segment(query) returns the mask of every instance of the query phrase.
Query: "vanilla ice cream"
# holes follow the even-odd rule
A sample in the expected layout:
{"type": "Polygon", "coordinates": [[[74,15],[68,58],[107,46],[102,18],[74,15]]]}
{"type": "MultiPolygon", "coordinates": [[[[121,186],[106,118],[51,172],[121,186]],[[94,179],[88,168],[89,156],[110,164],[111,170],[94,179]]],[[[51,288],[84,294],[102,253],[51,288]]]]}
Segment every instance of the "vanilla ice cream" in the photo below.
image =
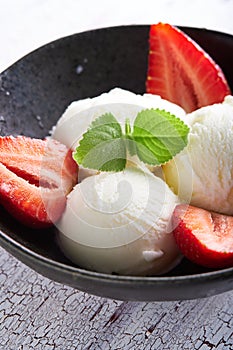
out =
{"type": "Polygon", "coordinates": [[[178,202],[178,198],[169,188],[164,181],[156,177],[147,170],[143,170],[136,167],[130,167],[121,172],[111,173],[102,173],[87,178],[77,185],[68,197],[66,210],[57,226],[60,232],[59,237],[62,249],[67,257],[80,266],[89,269],[107,273],[113,273],[133,275],[148,275],[161,274],[171,269],[180,261],[181,257],[171,232],[170,221],[173,211],[178,202]]]}
{"type": "MultiPolygon", "coordinates": [[[[165,100],[157,95],[147,94],[141,95],[119,88],[115,88],[110,91],[93,98],[88,98],[81,100],[72,102],[65,111],[52,130],[52,137],[64,144],[69,148],[75,150],[84,133],[86,132],[92,121],[103,114],[111,112],[121,125],[123,130],[125,121],[128,117],[132,124],[140,110],[155,108],[164,109],[182,120],[185,118],[185,111],[180,107],[175,104],[165,100]]],[[[95,174],[97,172],[90,169],[86,169],[81,166],[79,168],[79,181],[81,181],[88,176],[95,174]]],[[[153,167],[149,168],[154,171],[153,167]]]]}
{"type": "Polygon", "coordinates": [[[204,107],[187,115],[186,122],[190,127],[190,133],[187,147],[163,167],[166,181],[169,185],[184,201],[189,202],[193,205],[209,210],[229,215],[233,215],[233,96],[227,96],[223,103],[204,107]]]}
{"type": "Polygon", "coordinates": [[[81,100],[72,102],[58,121],[56,126],[52,129],[52,137],[57,140],[66,145],[66,146],[75,150],[83,134],[94,119],[108,112],[112,113],[120,124],[124,126],[126,118],[129,118],[132,123],[139,112],[144,109],[149,108],[156,108],[163,109],[183,120],[185,115],[185,113],[183,109],[175,104],[165,100],[159,96],[150,94],[138,95],[126,90],[115,88],[109,92],[93,98],[88,98],[81,100]]]}

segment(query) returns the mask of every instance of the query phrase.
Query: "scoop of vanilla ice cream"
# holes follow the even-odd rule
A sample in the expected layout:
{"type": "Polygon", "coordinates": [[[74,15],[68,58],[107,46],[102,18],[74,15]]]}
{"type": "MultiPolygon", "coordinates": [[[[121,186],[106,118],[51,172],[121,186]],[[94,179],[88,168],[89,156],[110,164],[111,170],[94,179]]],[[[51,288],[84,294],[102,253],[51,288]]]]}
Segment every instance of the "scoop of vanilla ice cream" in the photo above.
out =
{"type": "Polygon", "coordinates": [[[129,91],[118,88],[115,88],[107,93],[104,93],[99,96],[92,98],[88,98],[81,100],[72,102],[58,121],[56,126],[52,129],[52,137],[57,140],[66,145],[66,146],[75,150],[83,134],[94,119],[108,112],[112,113],[120,124],[124,125],[125,119],[129,118],[132,123],[139,112],[144,109],[149,108],[155,108],[164,109],[169,112],[182,119],[184,118],[185,114],[184,110],[175,104],[167,101],[156,95],[148,94],[141,95],[135,94],[129,91]]]}
{"type": "Polygon", "coordinates": [[[186,116],[186,122],[190,127],[190,133],[187,147],[163,167],[166,181],[169,185],[184,201],[189,202],[193,205],[209,210],[229,215],[233,215],[233,96],[227,96],[223,103],[204,107],[186,116]]]}
{"type": "MultiPolygon", "coordinates": [[[[73,150],[78,146],[79,142],[93,120],[106,113],[112,113],[117,120],[122,126],[122,130],[127,117],[132,123],[139,112],[144,109],[159,108],[167,111],[183,120],[185,117],[185,111],[177,105],[163,99],[157,95],[149,94],[139,95],[123,89],[115,88],[94,98],[88,98],[81,100],[72,102],[58,121],[56,127],[55,125],[52,131],[52,138],[54,138],[73,150]]],[[[98,173],[95,171],[79,166],[79,183],[86,177],[98,173]]],[[[133,162],[140,163],[140,160],[134,158],[133,162]]],[[[155,171],[155,167],[150,167],[151,171],[155,171]]]]}
{"type": "Polygon", "coordinates": [[[116,173],[102,173],[87,178],[77,185],[68,197],[66,209],[60,221],[57,225],[59,232],[59,238],[62,249],[68,258],[82,267],[106,273],[115,273],[133,275],[148,275],[161,274],[171,269],[180,261],[181,257],[171,232],[170,221],[174,208],[179,203],[178,198],[169,188],[164,181],[156,177],[147,170],[143,171],[135,166],[116,173]]]}

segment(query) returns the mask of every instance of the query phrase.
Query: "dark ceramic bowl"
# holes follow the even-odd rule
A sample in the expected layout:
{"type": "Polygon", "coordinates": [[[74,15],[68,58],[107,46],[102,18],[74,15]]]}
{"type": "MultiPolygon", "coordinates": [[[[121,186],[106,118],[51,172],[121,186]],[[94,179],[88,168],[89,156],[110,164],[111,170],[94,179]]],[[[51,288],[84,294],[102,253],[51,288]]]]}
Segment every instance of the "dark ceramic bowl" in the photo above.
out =
{"type": "MultiPolygon", "coordinates": [[[[47,136],[49,131],[71,101],[80,99],[95,96],[114,87],[120,87],[139,93],[145,92],[145,83],[147,67],[148,43],[149,26],[124,26],[90,31],[63,38],[42,47],[23,58],[1,74],[0,79],[0,125],[1,135],[20,134],[40,138],[47,136]]],[[[124,300],[151,301],[160,301],[197,298],[209,296],[233,289],[233,268],[215,271],[208,270],[195,265],[184,259],[181,264],[167,275],[159,277],[142,277],[118,276],[92,272],[75,266],[63,256],[56,242],[56,236],[53,228],[46,231],[33,231],[19,224],[0,207],[1,212],[0,221],[0,244],[9,252],[20,260],[46,277],[89,293],[101,296],[124,300]]],[[[209,30],[183,27],[182,29],[203,47],[215,60],[222,68],[233,91],[233,36],[209,30]]]]}

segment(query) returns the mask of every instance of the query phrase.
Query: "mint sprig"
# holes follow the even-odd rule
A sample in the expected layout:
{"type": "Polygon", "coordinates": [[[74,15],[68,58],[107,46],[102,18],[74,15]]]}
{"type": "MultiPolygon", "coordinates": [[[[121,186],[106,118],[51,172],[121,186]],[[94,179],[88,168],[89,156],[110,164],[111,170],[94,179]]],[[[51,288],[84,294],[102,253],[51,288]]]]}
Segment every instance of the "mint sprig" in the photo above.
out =
{"type": "Polygon", "coordinates": [[[189,129],[185,123],[168,112],[158,109],[147,109],[138,113],[132,129],[128,118],[125,122],[125,133],[122,132],[121,125],[111,113],[107,113],[95,119],[91,124],[86,133],[84,133],[83,137],[73,156],[77,163],[87,168],[103,171],[120,171],[124,169],[126,165],[127,151],[132,155],[137,155],[142,162],[151,165],[159,165],[168,161],[183,149],[187,144],[189,129]]]}

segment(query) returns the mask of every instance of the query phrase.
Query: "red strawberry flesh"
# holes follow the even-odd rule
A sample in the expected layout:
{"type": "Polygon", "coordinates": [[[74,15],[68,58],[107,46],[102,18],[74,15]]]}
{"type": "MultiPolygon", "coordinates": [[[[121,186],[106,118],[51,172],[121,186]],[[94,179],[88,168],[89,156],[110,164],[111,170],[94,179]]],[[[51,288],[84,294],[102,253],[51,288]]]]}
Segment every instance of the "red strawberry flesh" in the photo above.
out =
{"type": "Polygon", "coordinates": [[[77,176],[78,172],[77,165],[72,158],[72,154],[65,146],[58,142],[53,140],[42,140],[21,136],[15,137],[7,136],[5,137],[0,137],[0,202],[13,216],[24,224],[36,228],[50,226],[59,219],[66,205],[66,197],[69,192],[77,181],[77,176]]]}
{"type": "Polygon", "coordinates": [[[186,112],[191,112],[203,106],[209,105],[222,102],[225,96],[231,94],[231,92],[224,75],[221,69],[214,61],[200,46],[184,33],[177,28],[168,24],[159,23],[150,27],[148,67],[148,71],[146,85],[146,90],[148,93],[157,94],[166,99],[183,107],[186,112]]]}
{"type": "Polygon", "coordinates": [[[212,268],[219,268],[233,266],[233,217],[212,212],[196,207],[185,205],[178,205],[175,209],[173,216],[174,234],[177,244],[184,255],[192,261],[200,265],[212,268]]]}

